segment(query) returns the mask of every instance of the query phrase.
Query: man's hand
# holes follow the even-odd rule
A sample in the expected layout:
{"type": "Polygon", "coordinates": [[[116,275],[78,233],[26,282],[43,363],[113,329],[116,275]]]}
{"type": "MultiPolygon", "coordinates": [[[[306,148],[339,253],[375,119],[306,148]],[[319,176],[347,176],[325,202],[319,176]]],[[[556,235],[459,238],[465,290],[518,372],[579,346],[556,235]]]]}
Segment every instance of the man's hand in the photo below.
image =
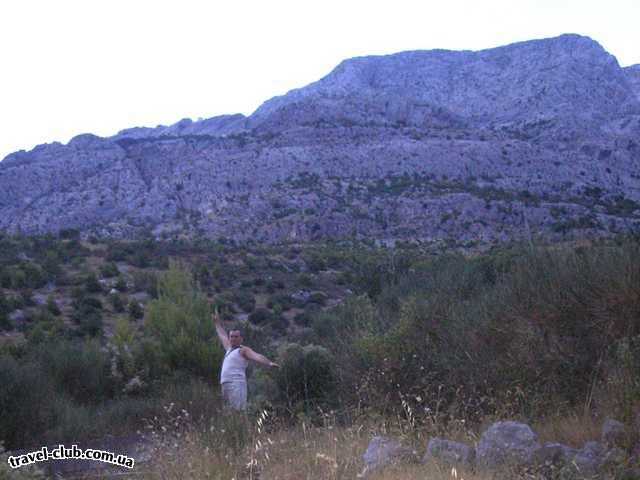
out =
{"type": "Polygon", "coordinates": [[[214,307],[214,311],[211,315],[211,316],[213,320],[216,325],[220,324],[221,320],[220,319],[219,313],[217,307],[214,307]]]}
{"type": "Polygon", "coordinates": [[[276,368],[280,368],[280,367],[277,363],[271,362],[270,361],[269,367],[276,368]]]}

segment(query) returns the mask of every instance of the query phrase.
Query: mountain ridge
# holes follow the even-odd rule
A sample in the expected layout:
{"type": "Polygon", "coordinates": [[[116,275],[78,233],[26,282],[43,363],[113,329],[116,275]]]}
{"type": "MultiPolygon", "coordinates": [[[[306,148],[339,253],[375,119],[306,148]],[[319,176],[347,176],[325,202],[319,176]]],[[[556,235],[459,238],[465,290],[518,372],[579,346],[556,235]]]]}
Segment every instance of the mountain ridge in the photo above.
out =
{"type": "Polygon", "coordinates": [[[415,51],[345,60],[319,81],[264,102],[252,115],[223,115],[196,122],[186,119],[169,126],[129,128],[105,139],[91,134],[76,135],[67,145],[55,143],[8,155],[0,164],[0,230],[35,233],[72,228],[99,235],[126,237],[148,232],[158,236],[189,234],[266,241],[363,236],[473,242],[500,241],[524,235],[606,234],[638,228],[640,186],[637,175],[640,151],[637,140],[640,129],[639,66],[620,68],[616,59],[590,38],[572,34],[478,51],[415,51]]]}

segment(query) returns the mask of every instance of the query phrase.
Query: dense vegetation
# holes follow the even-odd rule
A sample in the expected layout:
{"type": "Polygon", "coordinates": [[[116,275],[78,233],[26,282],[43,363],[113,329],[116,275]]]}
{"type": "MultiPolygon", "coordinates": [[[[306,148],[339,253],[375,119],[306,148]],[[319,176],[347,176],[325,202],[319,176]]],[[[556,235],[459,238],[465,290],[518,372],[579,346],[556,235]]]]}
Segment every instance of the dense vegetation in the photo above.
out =
{"type": "Polygon", "coordinates": [[[283,367],[277,372],[254,368],[250,373],[251,412],[265,412],[293,426],[302,416],[315,425],[326,421],[327,411],[344,427],[357,418],[411,413],[412,423],[442,430],[460,420],[479,423],[488,417],[532,419],[577,409],[630,421],[640,408],[640,246],[638,239],[624,237],[581,244],[506,246],[473,255],[436,251],[407,244],[388,249],[350,242],[308,245],[244,246],[208,241],[83,242],[73,230],[58,237],[0,237],[0,385],[0,438],[11,448],[128,432],[144,426],[143,420],[166,414],[164,406],[171,402],[188,405],[192,416],[211,417],[222,353],[209,317],[211,304],[218,305],[228,326],[237,325],[244,331],[245,343],[277,360],[283,367]]]}

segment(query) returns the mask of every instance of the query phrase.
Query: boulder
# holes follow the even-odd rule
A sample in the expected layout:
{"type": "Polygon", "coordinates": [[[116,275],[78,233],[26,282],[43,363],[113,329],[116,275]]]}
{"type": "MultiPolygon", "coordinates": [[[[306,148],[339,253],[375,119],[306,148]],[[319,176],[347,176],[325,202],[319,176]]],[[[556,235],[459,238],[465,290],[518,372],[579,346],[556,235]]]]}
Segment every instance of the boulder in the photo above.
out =
{"type": "Polygon", "coordinates": [[[607,419],[604,423],[602,428],[601,439],[602,444],[609,448],[617,447],[621,447],[623,444],[625,436],[625,427],[623,423],[613,419],[607,419]]]}
{"type": "Polygon", "coordinates": [[[21,323],[25,321],[27,317],[23,309],[18,309],[11,312],[8,316],[9,320],[13,323],[16,324],[21,323]]]}
{"type": "Polygon", "coordinates": [[[426,463],[432,460],[443,462],[452,465],[463,465],[471,468],[475,462],[475,449],[462,443],[447,440],[436,437],[431,439],[428,443],[426,452],[422,462],[426,463]]]}
{"type": "Polygon", "coordinates": [[[415,452],[409,448],[402,446],[399,441],[387,437],[379,436],[375,436],[370,442],[366,451],[363,455],[363,459],[365,466],[363,474],[367,473],[393,463],[401,461],[415,461],[415,452]]]}
{"type": "Polygon", "coordinates": [[[304,302],[309,301],[308,300],[311,295],[311,291],[305,289],[301,289],[291,294],[290,296],[293,300],[301,302],[304,302]]]}
{"type": "Polygon", "coordinates": [[[627,453],[623,449],[618,447],[614,447],[607,451],[606,452],[603,458],[603,462],[602,462],[604,466],[619,466],[625,464],[628,458],[627,453]]]}
{"type": "Polygon", "coordinates": [[[593,441],[588,441],[583,447],[574,457],[573,461],[579,472],[583,475],[594,475],[602,465],[604,463],[606,450],[601,443],[593,441]]]}
{"type": "Polygon", "coordinates": [[[539,465],[551,464],[558,465],[563,465],[569,463],[575,456],[578,450],[559,443],[552,443],[548,442],[538,449],[533,452],[532,458],[532,462],[539,465]]]}
{"type": "Polygon", "coordinates": [[[507,463],[522,464],[529,464],[532,460],[533,452],[539,449],[540,445],[537,440],[537,436],[528,425],[522,423],[511,421],[496,422],[492,425],[483,433],[476,449],[476,461],[479,466],[491,468],[507,463]]]}

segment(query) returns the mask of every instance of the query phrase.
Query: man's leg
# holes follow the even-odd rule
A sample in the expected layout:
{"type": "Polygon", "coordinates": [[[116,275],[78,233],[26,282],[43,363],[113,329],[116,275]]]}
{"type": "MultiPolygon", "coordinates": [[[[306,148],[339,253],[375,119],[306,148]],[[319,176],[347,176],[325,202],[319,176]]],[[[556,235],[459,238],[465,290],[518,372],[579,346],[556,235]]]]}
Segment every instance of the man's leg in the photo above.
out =
{"type": "Polygon", "coordinates": [[[226,382],[222,384],[222,395],[226,406],[227,406],[235,410],[239,410],[243,411],[246,410],[247,404],[247,386],[246,382],[226,382]]]}

